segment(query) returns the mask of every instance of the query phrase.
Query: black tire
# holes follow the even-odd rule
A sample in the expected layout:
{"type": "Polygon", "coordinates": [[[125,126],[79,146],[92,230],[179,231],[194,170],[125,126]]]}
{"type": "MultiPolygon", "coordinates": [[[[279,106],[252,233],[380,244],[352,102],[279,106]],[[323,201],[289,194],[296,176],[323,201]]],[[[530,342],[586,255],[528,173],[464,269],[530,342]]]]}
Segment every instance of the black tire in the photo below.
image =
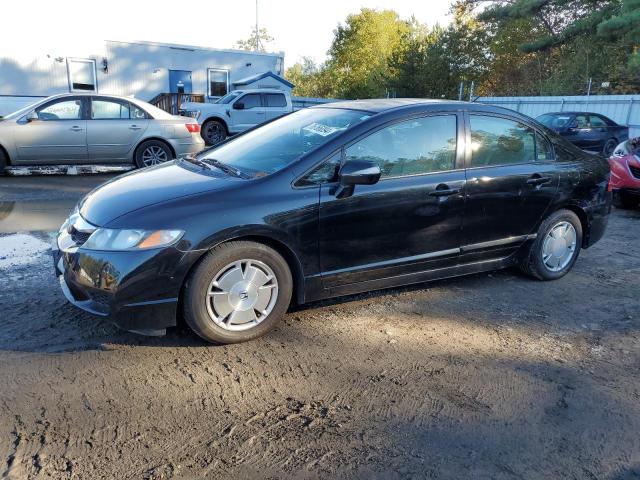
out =
{"type": "Polygon", "coordinates": [[[562,209],[551,214],[543,221],[538,230],[536,238],[531,244],[528,251],[522,260],[520,267],[522,271],[531,276],[540,280],[553,280],[561,278],[570,271],[578,257],[581,248],[583,235],[581,221],[573,211],[562,209]],[[575,233],[575,246],[569,261],[564,267],[557,271],[551,270],[545,263],[543,259],[543,248],[545,240],[552,230],[562,222],[566,222],[573,226],[575,233]]]}
{"type": "Polygon", "coordinates": [[[8,159],[4,151],[0,148],[0,176],[2,176],[6,175],[6,170],[5,170],[8,165],[8,159]]]}
{"type": "Polygon", "coordinates": [[[135,163],[138,168],[144,168],[150,166],[155,165],[169,161],[173,159],[174,155],[170,147],[165,142],[157,140],[147,140],[139,145],[135,153],[134,159],[135,163]],[[147,160],[151,152],[158,152],[158,159],[151,158],[151,160],[147,160]]]}
{"type": "Polygon", "coordinates": [[[201,135],[206,144],[210,146],[220,143],[226,139],[228,135],[226,127],[224,123],[218,120],[207,120],[202,126],[201,131],[201,135]]]}
{"type": "Polygon", "coordinates": [[[613,138],[609,138],[605,143],[603,147],[602,154],[607,158],[609,158],[613,153],[615,149],[618,144],[617,140],[613,138]]]}
{"type": "MultiPolygon", "coordinates": [[[[286,261],[278,252],[263,244],[247,241],[231,241],[213,248],[201,261],[186,281],[183,296],[183,311],[185,320],[189,327],[198,335],[209,342],[225,344],[249,341],[265,334],[275,327],[290,305],[293,283],[290,269],[286,261]],[[233,331],[218,325],[211,315],[213,300],[209,293],[213,281],[232,264],[244,259],[259,262],[271,269],[275,277],[277,288],[276,298],[270,312],[256,324],[244,330],[233,331]]],[[[261,312],[253,311],[253,304],[250,308],[253,314],[261,312]]]]}

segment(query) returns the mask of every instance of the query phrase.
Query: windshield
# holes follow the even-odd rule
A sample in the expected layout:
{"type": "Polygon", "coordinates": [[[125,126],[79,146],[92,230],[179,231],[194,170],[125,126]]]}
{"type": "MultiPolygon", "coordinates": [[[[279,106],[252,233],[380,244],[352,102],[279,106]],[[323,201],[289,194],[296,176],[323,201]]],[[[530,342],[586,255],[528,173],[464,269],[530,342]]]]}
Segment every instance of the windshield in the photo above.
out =
{"type": "Polygon", "coordinates": [[[568,124],[572,117],[571,115],[551,114],[545,114],[536,118],[536,120],[544,125],[549,128],[556,129],[565,127],[568,124]]]}
{"type": "Polygon", "coordinates": [[[213,103],[224,104],[228,104],[238,97],[242,92],[234,91],[225,95],[219,99],[215,102],[213,103]]]}
{"type": "Polygon", "coordinates": [[[42,101],[43,100],[39,100],[26,106],[18,110],[4,116],[3,118],[6,119],[13,119],[18,118],[22,116],[30,111],[34,109],[34,107],[42,101]]]}
{"type": "Polygon", "coordinates": [[[274,173],[284,168],[305,154],[326,143],[341,132],[369,118],[372,114],[362,111],[332,108],[307,108],[280,118],[241,136],[207,152],[200,160],[214,159],[254,176],[274,173]]]}

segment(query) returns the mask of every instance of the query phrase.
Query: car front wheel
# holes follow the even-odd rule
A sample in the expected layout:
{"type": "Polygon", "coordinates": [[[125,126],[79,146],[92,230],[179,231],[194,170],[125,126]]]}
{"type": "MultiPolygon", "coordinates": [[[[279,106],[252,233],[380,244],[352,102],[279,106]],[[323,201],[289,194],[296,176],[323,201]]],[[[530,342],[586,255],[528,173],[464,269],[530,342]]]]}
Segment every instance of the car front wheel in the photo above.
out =
{"type": "Polygon", "coordinates": [[[225,140],[227,136],[227,132],[225,127],[222,122],[215,120],[210,120],[205,122],[201,130],[202,137],[207,145],[215,145],[225,140]]]}
{"type": "Polygon", "coordinates": [[[183,304],[185,320],[192,330],[207,341],[226,344],[247,341],[263,335],[273,328],[284,314],[290,304],[293,283],[291,273],[287,263],[279,253],[263,244],[246,241],[232,241],[217,246],[208,253],[187,280],[184,293],[183,304]]]}
{"type": "Polygon", "coordinates": [[[545,219],[538,230],[536,238],[531,245],[521,264],[522,271],[541,280],[552,280],[560,278],[566,274],[573,266],[578,257],[582,242],[582,228],[580,220],[575,213],[569,210],[562,209],[555,212],[545,219]]]}

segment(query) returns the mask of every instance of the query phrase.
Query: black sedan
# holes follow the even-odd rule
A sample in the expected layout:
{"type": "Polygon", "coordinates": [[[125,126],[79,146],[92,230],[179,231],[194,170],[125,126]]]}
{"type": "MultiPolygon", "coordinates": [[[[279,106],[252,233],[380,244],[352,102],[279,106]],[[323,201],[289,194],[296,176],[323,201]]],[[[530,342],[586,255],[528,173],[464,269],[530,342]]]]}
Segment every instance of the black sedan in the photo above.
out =
{"type": "Polygon", "coordinates": [[[541,123],[559,134],[578,147],[585,150],[600,152],[607,158],[611,155],[618,144],[627,140],[629,136],[629,128],[619,125],[604,115],[586,112],[559,112],[557,113],[548,113],[535,118],[541,123]]]}
{"type": "Polygon", "coordinates": [[[300,304],[326,298],[518,265],[531,276],[546,281],[560,278],[572,268],[580,251],[602,238],[610,209],[609,168],[605,159],[586,154],[530,118],[496,107],[467,103],[394,99],[334,103],[305,109],[256,128],[197,155],[116,178],[87,194],[59,231],[56,264],[62,289],[70,302],[91,313],[110,318],[125,329],[157,334],[182,318],[199,335],[209,341],[231,343],[256,338],[273,328],[293,301],[300,304]]]}

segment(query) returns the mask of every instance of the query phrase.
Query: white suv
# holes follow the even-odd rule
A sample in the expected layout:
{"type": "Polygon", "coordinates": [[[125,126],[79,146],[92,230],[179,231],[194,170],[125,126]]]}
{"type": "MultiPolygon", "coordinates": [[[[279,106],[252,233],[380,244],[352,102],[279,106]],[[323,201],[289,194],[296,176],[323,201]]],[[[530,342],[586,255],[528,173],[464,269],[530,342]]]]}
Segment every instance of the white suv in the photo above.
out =
{"type": "Polygon", "coordinates": [[[223,141],[227,136],[242,132],[257,125],[289,113],[293,110],[291,98],[288,92],[275,89],[261,89],[257,90],[235,90],[222,97],[214,103],[206,103],[186,102],[181,105],[180,114],[195,118],[201,126],[201,134],[207,145],[213,145],[223,141]]]}

